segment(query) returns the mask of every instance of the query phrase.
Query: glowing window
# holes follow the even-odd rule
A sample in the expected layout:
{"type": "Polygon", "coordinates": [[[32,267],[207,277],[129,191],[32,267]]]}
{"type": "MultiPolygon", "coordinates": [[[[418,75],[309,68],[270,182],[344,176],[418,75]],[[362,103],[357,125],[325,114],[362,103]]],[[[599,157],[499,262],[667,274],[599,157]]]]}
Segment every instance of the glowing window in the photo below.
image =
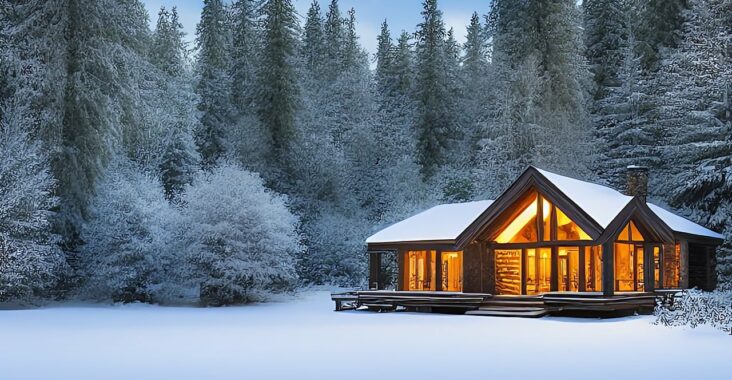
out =
{"type": "Polygon", "coordinates": [[[441,256],[442,286],[441,290],[446,291],[453,291],[458,292],[462,291],[462,251],[458,251],[454,252],[442,252],[441,256]]]}
{"type": "Polygon", "coordinates": [[[496,286],[496,292],[500,295],[521,295],[521,259],[522,251],[520,250],[495,250],[496,286]]]}
{"type": "Polygon", "coordinates": [[[535,196],[531,202],[523,209],[499,235],[495,241],[499,243],[513,243],[536,242],[538,234],[536,220],[538,207],[538,197],[535,196]]]}
{"type": "Polygon", "coordinates": [[[407,270],[408,278],[408,290],[436,290],[436,285],[433,279],[436,277],[436,269],[435,265],[436,255],[436,251],[408,251],[407,255],[408,271],[407,270]]]}
{"type": "Polygon", "coordinates": [[[645,240],[643,236],[633,221],[630,221],[622,230],[619,235],[617,240],[622,241],[643,241],[645,240]]]}
{"type": "Polygon", "coordinates": [[[563,212],[559,209],[555,208],[557,215],[557,240],[592,240],[590,236],[583,230],[563,212]]]}

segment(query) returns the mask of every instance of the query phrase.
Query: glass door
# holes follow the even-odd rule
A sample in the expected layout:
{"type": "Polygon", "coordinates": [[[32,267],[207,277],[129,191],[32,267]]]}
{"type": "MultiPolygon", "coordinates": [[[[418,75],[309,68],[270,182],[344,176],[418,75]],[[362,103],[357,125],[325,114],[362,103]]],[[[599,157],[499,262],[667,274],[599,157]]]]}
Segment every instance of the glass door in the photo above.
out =
{"type": "Polygon", "coordinates": [[[441,291],[447,291],[458,292],[462,291],[462,251],[457,252],[442,252],[441,257],[441,270],[442,276],[441,291]]]}

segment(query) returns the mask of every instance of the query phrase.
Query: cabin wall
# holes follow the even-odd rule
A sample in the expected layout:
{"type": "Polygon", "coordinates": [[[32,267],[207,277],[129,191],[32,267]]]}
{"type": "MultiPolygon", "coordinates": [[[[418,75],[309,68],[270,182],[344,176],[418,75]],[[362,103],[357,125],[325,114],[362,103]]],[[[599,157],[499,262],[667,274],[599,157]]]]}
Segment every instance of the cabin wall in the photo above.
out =
{"type": "Polygon", "coordinates": [[[688,288],[696,287],[706,291],[710,291],[716,288],[716,251],[714,247],[707,246],[696,244],[689,244],[689,265],[688,274],[689,279],[688,288]]]}
{"type": "Polygon", "coordinates": [[[463,292],[472,293],[478,293],[482,292],[483,259],[480,253],[479,247],[477,243],[472,243],[465,248],[463,252],[463,292]]]}

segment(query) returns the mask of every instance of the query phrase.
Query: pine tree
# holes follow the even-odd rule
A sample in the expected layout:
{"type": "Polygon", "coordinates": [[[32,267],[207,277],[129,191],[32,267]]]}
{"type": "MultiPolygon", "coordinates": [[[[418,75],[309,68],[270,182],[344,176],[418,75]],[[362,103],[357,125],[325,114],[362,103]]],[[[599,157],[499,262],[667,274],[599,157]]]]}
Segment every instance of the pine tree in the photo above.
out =
{"type": "Polygon", "coordinates": [[[651,121],[655,118],[655,101],[652,91],[653,82],[643,74],[641,59],[637,54],[637,43],[632,27],[629,7],[625,12],[625,31],[621,34],[625,37],[621,44],[622,63],[614,70],[614,79],[604,87],[602,96],[594,100],[592,117],[600,151],[596,171],[598,176],[616,188],[623,188],[625,184],[626,168],[630,165],[641,165],[651,168],[657,168],[661,165],[657,152],[658,141],[663,137],[651,121]]]}
{"type": "Polygon", "coordinates": [[[55,182],[50,172],[50,166],[40,143],[31,138],[27,130],[36,125],[36,118],[30,108],[23,103],[27,101],[25,88],[19,90],[8,99],[0,99],[0,152],[3,152],[3,159],[0,165],[0,302],[27,302],[36,297],[50,297],[54,286],[65,268],[63,256],[58,246],[60,237],[52,232],[51,219],[58,200],[53,194],[55,182]]]}
{"type": "Polygon", "coordinates": [[[201,116],[200,121],[201,125],[197,135],[197,142],[204,166],[210,167],[226,154],[227,149],[226,138],[227,130],[231,115],[231,108],[228,102],[231,86],[228,78],[228,60],[227,47],[229,39],[226,28],[226,14],[224,6],[221,0],[205,0],[200,23],[197,27],[197,43],[199,51],[198,64],[198,83],[195,89],[200,99],[198,106],[201,116]]]}
{"type": "Polygon", "coordinates": [[[466,42],[463,47],[464,53],[460,70],[459,84],[461,88],[461,99],[466,138],[465,139],[466,146],[471,147],[469,158],[473,159],[473,156],[478,148],[478,140],[489,116],[488,112],[489,102],[488,94],[491,83],[489,77],[488,44],[484,30],[480,23],[480,19],[477,13],[473,13],[470,23],[467,28],[466,42]]]}
{"type": "Polygon", "coordinates": [[[239,113],[251,114],[254,95],[252,91],[256,78],[256,70],[258,45],[256,24],[255,5],[254,0],[238,0],[233,4],[234,13],[233,30],[234,28],[231,58],[232,102],[239,113]]]}
{"type": "Polygon", "coordinates": [[[172,76],[179,76],[183,74],[184,68],[184,62],[185,46],[183,42],[183,38],[182,25],[179,20],[177,9],[173,8],[169,13],[163,6],[158,13],[158,19],[153,37],[153,42],[150,51],[150,61],[167,75],[172,76]]]}
{"type": "Polygon", "coordinates": [[[662,162],[657,185],[658,195],[688,214],[693,220],[724,232],[727,238],[718,255],[718,270],[721,282],[729,285],[732,281],[732,230],[730,230],[732,210],[732,132],[732,104],[730,100],[730,85],[732,78],[732,20],[729,16],[732,6],[729,2],[721,0],[689,1],[689,9],[683,12],[682,38],[679,47],[668,55],[659,70],[659,95],[658,100],[661,104],[657,127],[664,132],[663,145],[659,150],[662,162]]]}
{"type": "Polygon", "coordinates": [[[393,70],[394,47],[387,21],[385,19],[381,25],[380,33],[377,37],[377,50],[375,58],[376,62],[375,78],[378,86],[382,88],[388,85],[388,81],[393,70]]]}
{"type": "Polygon", "coordinates": [[[294,118],[299,105],[299,91],[294,64],[299,31],[295,10],[290,0],[268,0],[263,6],[263,42],[262,57],[258,77],[258,105],[259,115],[272,140],[271,167],[287,171],[288,164],[285,160],[285,155],[294,133],[294,118]]]}
{"type": "Polygon", "coordinates": [[[618,85],[618,71],[623,63],[624,56],[623,48],[627,40],[627,33],[630,29],[629,8],[628,2],[623,0],[589,0],[582,3],[584,11],[584,37],[586,49],[586,54],[595,81],[594,99],[602,98],[605,94],[606,88],[618,85]]]}
{"type": "Polygon", "coordinates": [[[330,79],[334,80],[342,68],[343,64],[344,55],[343,55],[345,35],[343,19],[339,9],[338,0],[331,0],[324,25],[326,57],[326,65],[331,75],[330,79]]]}
{"type": "Polygon", "coordinates": [[[317,0],[314,0],[311,5],[308,11],[303,33],[301,54],[304,66],[309,75],[315,80],[323,80],[326,72],[327,72],[325,63],[326,59],[326,54],[324,42],[324,29],[320,6],[317,0]]]}
{"type": "Polygon", "coordinates": [[[664,48],[676,48],[679,42],[680,32],[683,21],[682,11],[687,8],[687,0],[643,0],[638,3],[636,10],[639,18],[637,36],[639,53],[642,58],[642,64],[645,71],[655,71],[659,68],[659,63],[662,57],[662,52],[664,48]]]}
{"type": "Polygon", "coordinates": [[[418,159],[423,168],[422,173],[425,178],[430,178],[445,161],[449,135],[454,129],[455,115],[452,108],[449,78],[447,74],[447,61],[445,47],[446,32],[442,18],[442,13],[437,6],[437,0],[426,0],[423,5],[422,17],[423,21],[418,25],[417,38],[417,55],[416,70],[417,74],[415,87],[418,110],[418,115],[416,123],[418,159]]]}

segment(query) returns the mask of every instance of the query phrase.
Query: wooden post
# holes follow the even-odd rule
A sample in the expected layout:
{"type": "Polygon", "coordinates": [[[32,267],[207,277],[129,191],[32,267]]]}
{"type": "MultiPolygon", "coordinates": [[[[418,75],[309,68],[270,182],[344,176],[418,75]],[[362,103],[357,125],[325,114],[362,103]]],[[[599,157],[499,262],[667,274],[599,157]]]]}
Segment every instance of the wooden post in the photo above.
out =
{"type": "Polygon", "coordinates": [[[551,257],[550,264],[551,268],[550,285],[550,291],[558,291],[559,276],[558,269],[559,271],[559,266],[558,262],[559,258],[558,253],[558,247],[554,246],[551,249],[551,257]]]}
{"type": "Polygon", "coordinates": [[[406,278],[405,253],[403,249],[396,249],[397,261],[397,268],[396,291],[403,291],[409,289],[406,282],[406,278]]]}
{"type": "Polygon", "coordinates": [[[643,247],[644,256],[643,260],[644,270],[644,292],[652,292],[655,290],[655,286],[654,282],[655,278],[654,267],[654,245],[649,243],[645,243],[643,247]]]}
{"type": "Polygon", "coordinates": [[[487,278],[486,285],[483,291],[489,294],[496,294],[496,279],[495,256],[495,252],[493,247],[489,246],[485,243],[481,243],[481,247],[482,245],[486,255],[486,270],[487,278]]]}
{"type": "Polygon", "coordinates": [[[706,268],[707,290],[711,291],[715,289],[717,284],[716,267],[716,247],[706,247],[706,268]]]}
{"type": "Polygon", "coordinates": [[[579,257],[578,258],[578,266],[579,264],[578,273],[579,278],[578,285],[578,292],[586,292],[586,262],[585,264],[586,254],[590,251],[590,247],[586,246],[580,246],[578,252],[579,257]]]}
{"type": "Polygon", "coordinates": [[[602,246],[602,287],[603,295],[608,296],[614,295],[615,280],[614,275],[614,242],[605,242],[602,246]]]}
{"type": "Polygon", "coordinates": [[[680,287],[683,289],[687,289],[689,286],[689,245],[687,240],[680,240],[680,258],[679,256],[680,264],[680,287]]]}
{"type": "Polygon", "coordinates": [[[443,275],[442,270],[442,251],[437,249],[436,254],[436,269],[435,271],[436,275],[435,282],[436,280],[435,289],[438,291],[443,291],[442,284],[442,279],[443,275]]]}
{"type": "Polygon", "coordinates": [[[383,285],[381,275],[381,252],[369,252],[369,290],[379,290],[383,289],[383,285]]]}

